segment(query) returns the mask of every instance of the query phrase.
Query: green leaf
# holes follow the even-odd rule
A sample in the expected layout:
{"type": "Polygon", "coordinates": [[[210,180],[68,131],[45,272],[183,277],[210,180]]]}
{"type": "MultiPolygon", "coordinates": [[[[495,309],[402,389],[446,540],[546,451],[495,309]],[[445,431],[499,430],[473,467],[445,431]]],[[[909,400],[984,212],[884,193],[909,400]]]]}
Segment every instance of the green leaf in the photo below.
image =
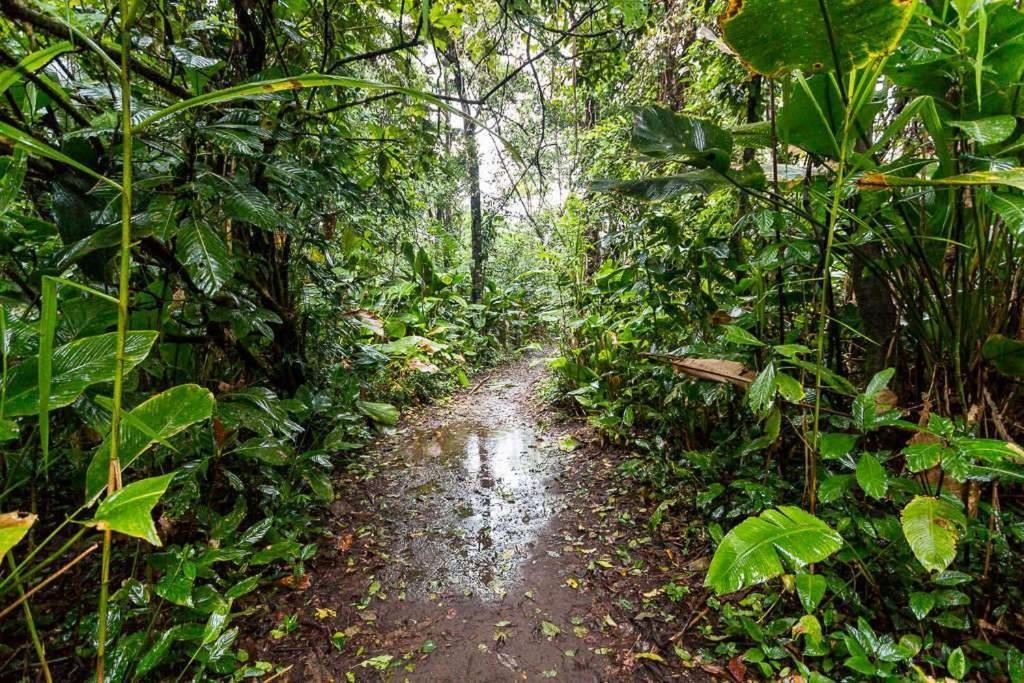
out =
{"type": "Polygon", "coordinates": [[[778,372],[775,379],[777,391],[787,400],[794,403],[802,401],[804,397],[804,389],[798,380],[783,372],[778,372]]]}
{"type": "Polygon", "coordinates": [[[4,558],[7,552],[17,544],[27,533],[38,517],[32,514],[17,512],[8,513],[0,513],[0,559],[4,558]]]}
{"type": "MultiPolygon", "coordinates": [[[[124,415],[120,425],[119,458],[122,471],[127,470],[141,454],[157,443],[162,443],[194,424],[207,419],[211,416],[215,403],[212,392],[193,383],[174,387],[148,399],[124,415]]],[[[86,473],[86,500],[90,500],[102,491],[107,482],[110,453],[110,436],[109,433],[94,455],[86,473]]]]}
{"type": "Polygon", "coordinates": [[[860,436],[855,434],[835,433],[822,433],[820,437],[819,451],[822,458],[831,460],[841,458],[850,453],[855,446],[860,436]]]}
{"type": "Polygon", "coordinates": [[[918,620],[923,620],[931,611],[935,604],[935,600],[933,594],[922,592],[911,592],[909,599],[909,605],[912,612],[918,620]]]}
{"type": "Polygon", "coordinates": [[[772,406],[776,392],[775,376],[776,376],[774,364],[770,362],[758,375],[756,379],[752,382],[748,390],[748,401],[753,411],[758,414],[763,414],[772,406]]]}
{"type": "Polygon", "coordinates": [[[356,403],[358,409],[364,414],[371,418],[375,422],[389,426],[393,426],[397,424],[399,417],[399,412],[397,408],[391,404],[374,402],[358,401],[356,403]]]}
{"type": "Polygon", "coordinates": [[[1015,340],[1001,335],[991,335],[985,342],[982,349],[982,356],[988,361],[1002,374],[1015,377],[1024,376],[1024,341],[1015,340]]]}
{"type": "Polygon", "coordinates": [[[1007,670],[1011,683],[1024,683],[1024,655],[1015,647],[1011,646],[1007,653],[1007,670]]]}
{"type": "Polygon", "coordinates": [[[226,281],[232,277],[234,270],[233,261],[222,238],[206,225],[196,221],[188,221],[182,227],[177,236],[177,252],[180,260],[203,293],[211,296],[217,293],[226,281]]]}
{"type": "Polygon", "coordinates": [[[880,499],[884,497],[888,488],[888,478],[885,469],[871,453],[863,453],[858,461],[856,469],[856,477],[858,484],[865,493],[875,499],[880,499]]]}
{"type": "Polygon", "coordinates": [[[837,68],[844,73],[891,51],[895,47],[909,23],[916,3],[908,0],[783,0],[732,0],[720,23],[725,40],[750,69],[771,77],[781,76],[795,69],[811,73],[837,68]],[[828,13],[823,14],[822,5],[828,13]]]}
{"type": "Polygon", "coordinates": [[[729,169],[733,144],[731,135],[721,128],[707,121],[679,114],[667,108],[655,106],[643,109],[639,112],[633,129],[632,144],[637,151],[653,159],[676,159],[698,168],[712,168],[723,173],[729,169]]]}
{"type": "Polygon", "coordinates": [[[49,159],[76,169],[119,190],[121,189],[120,184],[100,174],[50,146],[26,133],[5,123],[0,122],[0,140],[23,150],[32,155],[49,159]]]}
{"type": "Polygon", "coordinates": [[[44,67],[57,57],[74,49],[72,45],[64,40],[43,49],[31,53],[22,58],[15,66],[0,72],[0,94],[4,93],[12,86],[21,81],[24,75],[28,73],[35,73],[44,67]]]}
{"type": "Polygon", "coordinates": [[[334,498],[334,492],[330,476],[321,470],[311,468],[303,472],[303,476],[309,484],[313,491],[320,500],[326,502],[331,502],[334,498]]]}
{"type": "Polygon", "coordinates": [[[916,496],[904,509],[901,515],[903,532],[914,554],[927,571],[944,571],[954,559],[960,531],[966,527],[966,520],[962,511],[948,501],[928,496],[916,496]]]}
{"type": "Polygon", "coordinates": [[[39,400],[38,409],[41,449],[43,458],[44,470],[48,470],[49,456],[49,403],[52,378],[53,346],[57,316],[57,281],[50,277],[43,276],[41,285],[41,310],[39,326],[38,377],[38,392],[39,400]]]}
{"type": "Polygon", "coordinates": [[[719,594],[730,593],[780,575],[784,572],[783,559],[796,568],[825,559],[844,545],[841,536],[818,518],[795,507],[781,506],[766,511],[759,516],[746,519],[726,535],[717,549],[711,562],[705,582],[719,594]]]}
{"type": "Polygon", "coordinates": [[[15,198],[22,187],[27,171],[27,163],[28,155],[20,148],[15,150],[7,169],[0,181],[0,215],[4,214],[15,198]]]}
{"type": "Polygon", "coordinates": [[[990,145],[1003,142],[1015,132],[1017,123],[1015,117],[1010,115],[999,115],[970,121],[949,121],[950,125],[960,128],[969,138],[981,145],[990,145]]]}
{"type": "Polygon", "coordinates": [[[965,656],[961,648],[957,646],[949,655],[946,666],[950,674],[954,679],[959,680],[963,679],[967,669],[965,656]]]}
{"type": "Polygon", "coordinates": [[[722,328],[724,333],[723,338],[727,341],[734,344],[746,346],[762,347],[766,345],[748,331],[736,325],[723,325],[722,328]]]}
{"type": "Polygon", "coordinates": [[[930,469],[938,464],[945,448],[941,443],[923,443],[921,444],[914,444],[906,447],[901,451],[905,457],[908,470],[915,473],[930,469]]]}
{"type": "Polygon", "coordinates": [[[825,577],[817,574],[799,574],[795,576],[795,581],[798,597],[806,613],[812,613],[817,607],[823,598],[826,590],[827,584],[825,577]]]}
{"type": "Polygon", "coordinates": [[[833,475],[822,480],[818,488],[818,497],[819,501],[826,504],[838,500],[843,497],[846,493],[852,489],[854,478],[852,475],[833,475]]]}
{"type": "Polygon", "coordinates": [[[152,510],[166,490],[176,473],[172,473],[166,475],[144,479],[133,483],[114,493],[102,501],[89,524],[103,530],[109,530],[145,540],[158,547],[161,543],[151,516],[152,510]]]}
{"type": "Polygon", "coordinates": [[[864,173],[857,183],[862,190],[880,190],[907,187],[919,187],[923,186],[940,187],[957,187],[988,186],[992,185],[1009,187],[1024,191],[1024,168],[1015,167],[1013,168],[990,171],[979,171],[958,175],[940,178],[929,178],[907,177],[875,172],[864,173]]]}
{"type": "Polygon", "coordinates": [[[638,180],[618,181],[604,180],[591,183],[591,190],[597,192],[611,192],[642,200],[657,202],[683,195],[708,194],[726,185],[725,179],[714,171],[698,170],[671,176],[659,177],[638,180]]]}
{"type": "MultiPolygon", "coordinates": [[[[94,384],[113,380],[117,342],[117,333],[83,338],[57,348],[53,354],[51,388],[48,406],[51,410],[69,405],[88,387],[94,384]]],[[[35,414],[39,407],[38,374],[38,358],[34,357],[19,364],[11,370],[6,387],[6,399],[3,413],[9,417],[35,414]]],[[[136,367],[147,355],[157,336],[155,331],[134,331],[127,334],[124,359],[126,373],[136,367]]]]}

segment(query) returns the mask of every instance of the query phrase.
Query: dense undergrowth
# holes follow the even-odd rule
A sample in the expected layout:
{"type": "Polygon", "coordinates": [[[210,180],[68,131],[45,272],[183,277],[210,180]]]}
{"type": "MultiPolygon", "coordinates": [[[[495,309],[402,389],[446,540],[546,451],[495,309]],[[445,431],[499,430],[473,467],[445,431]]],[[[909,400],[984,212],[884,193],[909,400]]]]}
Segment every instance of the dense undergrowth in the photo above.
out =
{"type": "Polygon", "coordinates": [[[718,618],[701,626],[705,657],[739,660],[768,679],[798,675],[805,680],[932,679],[1023,680],[1024,662],[1020,651],[1024,454],[1020,447],[1022,350],[1019,94],[1024,16],[1012,2],[846,3],[732,3],[718,23],[728,49],[758,74],[735,74],[711,45],[691,45],[685,59],[691,74],[704,67],[718,76],[711,88],[694,81],[675,111],[663,106],[609,117],[588,136],[589,170],[596,193],[567,207],[562,223],[613,219],[591,246],[596,260],[561,281],[579,313],[568,325],[563,357],[555,365],[569,393],[609,438],[629,444],[638,453],[625,472],[644,483],[660,516],[677,513],[707,528],[688,542],[692,552],[712,555],[703,594],[689,608],[709,608],[718,618]]]}

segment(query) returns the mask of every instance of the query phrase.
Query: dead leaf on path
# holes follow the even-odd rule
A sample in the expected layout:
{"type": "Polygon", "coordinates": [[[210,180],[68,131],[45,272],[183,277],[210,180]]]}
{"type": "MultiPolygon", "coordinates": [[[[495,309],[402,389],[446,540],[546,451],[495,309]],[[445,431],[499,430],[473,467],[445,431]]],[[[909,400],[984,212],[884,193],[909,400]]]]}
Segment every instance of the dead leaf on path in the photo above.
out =
{"type": "Polygon", "coordinates": [[[345,552],[349,551],[352,547],[354,542],[354,535],[351,533],[346,533],[339,538],[337,545],[337,549],[341,552],[345,552]]]}
{"type": "Polygon", "coordinates": [[[323,620],[328,618],[332,618],[337,616],[336,610],[329,608],[315,608],[315,614],[318,619],[323,620]]]}
{"type": "Polygon", "coordinates": [[[728,672],[736,683],[744,683],[746,672],[746,665],[737,657],[733,657],[728,664],[728,672]]]}
{"type": "Polygon", "coordinates": [[[310,574],[304,574],[298,577],[294,575],[288,575],[278,579],[277,584],[283,587],[290,588],[297,591],[305,591],[310,587],[311,583],[310,574]]]}

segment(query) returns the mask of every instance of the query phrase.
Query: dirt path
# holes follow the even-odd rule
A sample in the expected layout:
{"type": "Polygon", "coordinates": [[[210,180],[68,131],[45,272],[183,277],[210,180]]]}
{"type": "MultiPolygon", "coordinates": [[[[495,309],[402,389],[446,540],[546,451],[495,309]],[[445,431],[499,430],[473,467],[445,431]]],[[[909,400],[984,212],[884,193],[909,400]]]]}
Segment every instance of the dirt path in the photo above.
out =
{"type": "Polygon", "coordinates": [[[623,544],[644,532],[643,522],[617,512],[612,462],[582,448],[571,454],[582,427],[570,421],[549,425],[535,395],[546,368],[537,354],[490,372],[477,386],[414,416],[362,458],[362,475],[342,479],[329,523],[331,535],[309,570],[310,585],[279,592],[273,606],[251,626],[248,645],[264,660],[293,665],[283,679],[297,681],[366,680],[471,681],[561,680],[574,681],[691,679],[694,671],[681,667],[677,641],[664,636],[665,628],[646,628],[642,620],[660,618],[678,631],[681,626],[670,612],[644,614],[634,600],[654,600],[665,577],[640,568],[666,559],[661,544],[650,562],[641,558],[653,548],[636,548],[637,558],[623,557],[623,544]]]}

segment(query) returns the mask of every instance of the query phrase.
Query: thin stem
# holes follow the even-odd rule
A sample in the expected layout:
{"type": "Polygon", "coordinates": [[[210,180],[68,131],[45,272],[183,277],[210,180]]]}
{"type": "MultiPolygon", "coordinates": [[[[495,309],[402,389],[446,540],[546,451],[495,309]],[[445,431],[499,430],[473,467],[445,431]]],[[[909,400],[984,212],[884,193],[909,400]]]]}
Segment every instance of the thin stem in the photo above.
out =
{"type": "MultiPolygon", "coordinates": [[[[108,472],[107,491],[108,495],[115,493],[120,486],[119,448],[124,376],[124,354],[127,333],[131,248],[132,177],[132,138],[130,60],[130,36],[129,31],[132,15],[129,0],[120,0],[121,36],[121,71],[120,75],[122,144],[122,184],[120,264],[119,272],[117,342],[110,435],[110,458],[108,472]]],[[[106,643],[112,532],[107,528],[103,536],[100,595],[98,610],[96,677],[97,683],[103,683],[105,650],[106,643]]]]}
{"type": "Polygon", "coordinates": [[[8,552],[7,557],[8,565],[19,591],[25,617],[26,625],[38,657],[43,674],[47,683],[52,683],[52,676],[48,666],[45,648],[38,634],[30,607],[20,578],[17,572],[15,563],[12,552],[8,552]]]}

